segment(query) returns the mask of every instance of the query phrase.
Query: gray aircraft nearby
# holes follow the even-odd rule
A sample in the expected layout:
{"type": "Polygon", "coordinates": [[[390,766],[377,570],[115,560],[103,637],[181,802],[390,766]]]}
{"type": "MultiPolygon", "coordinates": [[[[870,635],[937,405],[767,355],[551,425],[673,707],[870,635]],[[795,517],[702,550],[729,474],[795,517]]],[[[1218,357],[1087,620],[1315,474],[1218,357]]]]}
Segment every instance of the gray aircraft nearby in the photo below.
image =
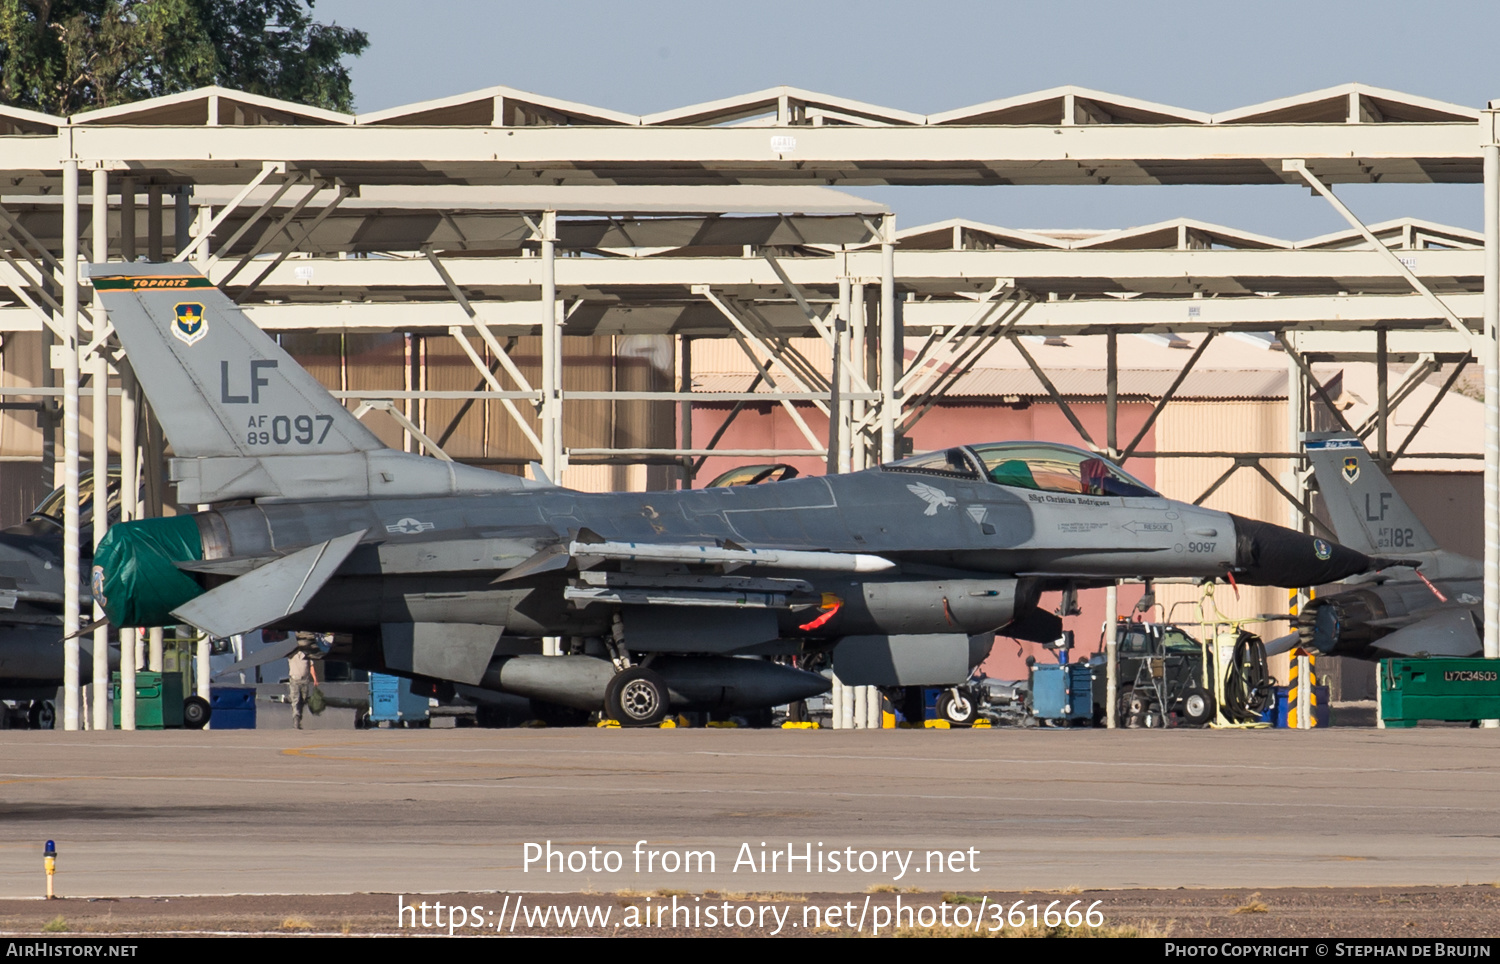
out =
{"type": "MultiPolygon", "coordinates": [[[[24,523],[0,531],[0,700],[16,705],[25,722],[34,727],[51,727],[54,714],[53,700],[64,681],[62,527],[62,489],[49,494],[24,523]]],[[[85,681],[92,676],[91,638],[81,641],[80,672],[85,681]]],[[[91,477],[81,479],[83,518],[88,519],[88,506],[93,494],[91,477]]],[[[91,546],[90,529],[86,523],[80,543],[91,546]]],[[[111,648],[111,666],[118,666],[118,651],[111,648]]],[[[11,721],[0,718],[0,727],[11,721]]]]}
{"type": "Polygon", "coordinates": [[[1441,549],[1357,437],[1344,433],[1309,433],[1302,438],[1339,542],[1366,553],[1397,553],[1420,566],[1398,566],[1350,580],[1352,587],[1311,600],[1298,619],[1300,642],[1327,654],[1369,659],[1425,654],[1437,656],[1476,656],[1482,654],[1482,561],[1441,549]]]}
{"type": "Polygon", "coordinates": [[[822,677],[745,656],[830,654],[839,678],[853,686],[957,685],[983,659],[996,630],[1017,638],[1049,641],[1060,634],[1060,620],[1036,605],[1044,590],[1073,590],[1125,577],[1232,577],[1245,584],[1301,585],[1333,581],[1383,564],[1360,552],[1269,524],[1166,499],[1094,453],[1035,441],[959,446],[847,475],[684,491],[593,494],[388,449],[208,281],[184,265],[94,265],[93,283],[175,452],[170,469],[180,502],[220,504],[210,512],[113,526],[94,559],[93,592],[115,626],[187,622],[219,638],[266,626],[350,633],[355,664],[476,692],[504,692],[606,713],[628,724],[654,723],[671,709],[768,706],[824,690],[822,677]],[[547,635],[568,639],[566,657],[532,655],[530,641],[547,635]]]}

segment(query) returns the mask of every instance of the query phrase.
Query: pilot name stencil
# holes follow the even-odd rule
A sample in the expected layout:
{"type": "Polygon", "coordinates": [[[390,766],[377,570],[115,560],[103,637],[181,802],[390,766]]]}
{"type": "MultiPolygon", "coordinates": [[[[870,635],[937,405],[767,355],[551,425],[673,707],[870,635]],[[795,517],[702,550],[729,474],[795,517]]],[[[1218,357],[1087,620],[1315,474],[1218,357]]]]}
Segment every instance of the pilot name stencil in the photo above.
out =
{"type": "Polygon", "coordinates": [[[1026,496],[1029,502],[1040,504],[1062,504],[1092,506],[1111,506],[1109,500],[1095,499],[1079,496],[1060,495],[1036,493],[1027,493],[1026,496]]]}

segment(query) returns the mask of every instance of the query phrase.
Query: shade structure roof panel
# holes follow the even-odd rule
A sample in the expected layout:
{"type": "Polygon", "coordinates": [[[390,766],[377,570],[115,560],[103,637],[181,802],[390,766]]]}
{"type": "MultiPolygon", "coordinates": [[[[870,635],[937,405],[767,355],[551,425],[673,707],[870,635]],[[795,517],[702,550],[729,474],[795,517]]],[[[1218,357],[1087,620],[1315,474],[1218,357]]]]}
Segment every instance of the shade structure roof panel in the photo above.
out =
{"type": "MultiPolygon", "coordinates": [[[[1482,178],[1475,109],[1353,83],[1212,115],[1071,85],[927,115],[785,86],[639,116],[500,86],[357,116],[342,114],[214,87],[79,114],[66,121],[73,153],[83,163],[123,164],[145,183],[245,183],[266,159],[360,184],[574,185],[858,184],[1296,184],[1299,176],[1280,167],[1285,158],[1305,158],[1312,172],[1330,182],[1477,182],[1482,178]]],[[[9,153],[12,176],[56,177],[59,163],[25,151],[9,153]]],[[[15,116],[8,127],[0,116],[0,137],[49,130],[47,119],[15,116]]]]}

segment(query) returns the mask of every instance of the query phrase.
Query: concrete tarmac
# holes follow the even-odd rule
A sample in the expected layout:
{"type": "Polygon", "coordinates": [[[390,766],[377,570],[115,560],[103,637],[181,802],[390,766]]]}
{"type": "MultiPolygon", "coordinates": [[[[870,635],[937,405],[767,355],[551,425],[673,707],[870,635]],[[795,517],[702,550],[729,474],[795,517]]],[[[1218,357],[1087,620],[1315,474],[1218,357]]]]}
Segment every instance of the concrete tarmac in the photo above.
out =
{"type": "Polygon", "coordinates": [[[42,843],[57,841],[59,894],[100,896],[622,890],[855,892],[881,884],[926,889],[1347,886],[1484,883],[1500,879],[1500,732],[1468,729],[1362,730],[1320,731],[966,731],[484,730],[61,732],[8,731],[0,735],[0,898],[43,894],[42,843]],[[527,843],[545,855],[548,840],[559,857],[526,865],[527,843]]]}

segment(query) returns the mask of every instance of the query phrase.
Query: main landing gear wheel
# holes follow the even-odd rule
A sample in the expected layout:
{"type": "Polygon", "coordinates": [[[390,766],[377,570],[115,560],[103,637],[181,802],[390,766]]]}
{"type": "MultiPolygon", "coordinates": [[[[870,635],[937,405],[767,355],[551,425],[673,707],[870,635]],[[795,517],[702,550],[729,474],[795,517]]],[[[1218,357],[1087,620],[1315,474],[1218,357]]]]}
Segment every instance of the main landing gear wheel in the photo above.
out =
{"type": "Polygon", "coordinates": [[[609,682],[605,691],[605,707],[607,715],[624,726],[653,726],[664,720],[670,709],[667,685],[657,673],[643,667],[631,667],[615,675],[609,682]]]}
{"type": "Polygon", "coordinates": [[[1137,693],[1133,687],[1126,687],[1121,689],[1118,696],[1119,722],[1122,728],[1141,728],[1147,725],[1148,702],[1144,695],[1137,693]]]}
{"type": "Polygon", "coordinates": [[[962,690],[948,689],[938,696],[935,707],[938,718],[955,725],[966,726],[972,725],[978,715],[978,708],[974,699],[962,690]]]}
{"type": "Polygon", "coordinates": [[[37,729],[50,730],[54,728],[55,720],[55,707],[51,701],[39,700],[33,700],[30,705],[28,712],[28,721],[30,728],[37,729]]]}
{"type": "Polygon", "coordinates": [[[1215,715],[1215,702],[1212,695],[1200,687],[1193,686],[1186,689],[1182,697],[1181,712],[1183,722],[1192,726],[1201,726],[1209,722],[1215,715]]]}
{"type": "Polygon", "coordinates": [[[211,707],[207,701],[197,696],[192,696],[184,699],[183,712],[183,726],[188,729],[203,729],[208,723],[211,716],[211,707]]]}

